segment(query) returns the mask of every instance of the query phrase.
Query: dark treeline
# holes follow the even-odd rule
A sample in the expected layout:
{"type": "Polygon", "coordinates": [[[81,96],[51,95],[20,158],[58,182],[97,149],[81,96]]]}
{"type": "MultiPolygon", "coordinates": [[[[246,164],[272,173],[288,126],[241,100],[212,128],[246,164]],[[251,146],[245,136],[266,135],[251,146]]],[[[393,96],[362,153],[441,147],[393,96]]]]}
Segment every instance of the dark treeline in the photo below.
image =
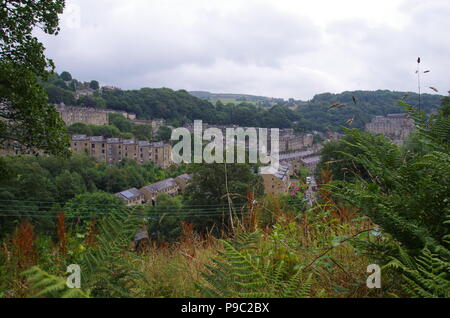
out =
{"type": "MultiPolygon", "coordinates": [[[[16,208],[18,201],[25,212],[57,209],[53,212],[58,212],[62,204],[78,195],[85,193],[92,193],[100,191],[111,193],[116,193],[134,187],[139,188],[147,184],[153,183],[170,177],[174,177],[185,172],[185,168],[181,166],[175,169],[163,170],[150,162],[140,166],[132,161],[125,160],[120,164],[111,166],[97,162],[93,159],[83,155],[74,154],[68,159],[63,159],[51,156],[47,157],[41,156],[5,156],[0,158],[0,211],[11,214],[22,212],[16,208]]],[[[10,229],[15,218],[3,218],[0,224],[0,232],[6,232],[5,225],[10,229]]]]}
{"type": "MultiPolygon", "coordinates": [[[[291,100],[269,107],[261,107],[251,103],[229,103],[225,104],[220,101],[213,103],[193,96],[184,90],[175,91],[168,88],[143,88],[139,90],[100,90],[97,81],[82,83],[72,78],[66,71],[59,75],[55,75],[43,84],[47,91],[51,103],[63,103],[70,105],[121,110],[134,113],[141,119],[164,118],[173,126],[179,126],[197,119],[211,124],[222,125],[233,124],[252,127],[264,127],[293,128],[301,132],[339,130],[342,125],[351,128],[361,128],[376,115],[404,112],[404,108],[396,101],[403,100],[413,106],[418,106],[418,94],[413,93],[395,92],[386,90],[345,92],[338,94],[325,93],[317,95],[310,101],[293,104],[291,100]],[[75,91],[89,88],[93,94],[75,98],[75,91]],[[343,104],[345,106],[328,109],[331,104],[343,104]],[[351,125],[347,122],[352,119],[351,125]]],[[[421,108],[428,113],[439,106],[442,95],[422,94],[421,108]]]]}

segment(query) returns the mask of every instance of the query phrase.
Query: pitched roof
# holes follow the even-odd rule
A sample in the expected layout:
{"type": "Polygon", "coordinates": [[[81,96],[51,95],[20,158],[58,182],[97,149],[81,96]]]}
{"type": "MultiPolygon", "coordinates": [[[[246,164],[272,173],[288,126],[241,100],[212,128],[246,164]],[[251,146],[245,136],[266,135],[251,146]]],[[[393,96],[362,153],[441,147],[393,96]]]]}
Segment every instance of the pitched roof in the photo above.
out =
{"type": "Polygon", "coordinates": [[[111,144],[114,143],[120,143],[120,138],[108,138],[107,141],[107,143],[111,144]]]}
{"type": "Polygon", "coordinates": [[[142,188],[152,193],[155,193],[169,188],[173,186],[177,186],[177,184],[174,178],[170,178],[155,183],[153,184],[148,185],[142,188]]]}
{"type": "Polygon", "coordinates": [[[138,141],[138,144],[140,147],[151,146],[150,142],[148,141],[138,141]]]}
{"type": "Polygon", "coordinates": [[[73,141],[77,141],[86,140],[89,138],[85,135],[73,135],[72,138],[73,141]]]}
{"type": "Polygon", "coordinates": [[[134,139],[124,139],[123,142],[123,144],[129,145],[133,145],[137,143],[136,142],[134,139]]]}
{"type": "Polygon", "coordinates": [[[152,147],[159,148],[164,146],[164,143],[162,142],[153,142],[151,145],[152,147]]]}
{"type": "Polygon", "coordinates": [[[262,167],[259,169],[259,173],[262,174],[263,173],[272,175],[278,178],[283,181],[284,181],[288,178],[289,174],[289,167],[283,165],[279,165],[277,171],[274,171],[275,169],[269,166],[269,167],[262,167]],[[270,169],[265,169],[266,171],[267,172],[263,172],[263,170],[264,168],[268,168],[270,169]]]}
{"type": "Polygon", "coordinates": [[[94,136],[90,137],[90,140],[93,142],[101,142],[105,141],[104,137],[102,136],[94,136]]]}
{"type": "Polygon", "coordinates": [[[186,182],[190,180],[192,177],[192,175],[187,174],[183,174],[177,177],[178,178],[179,178],[186,182]]]}
{"type": "Polygon", "coordinates": [[[114,194],[117,196],[123,199],[124,200],[130,200],[138,197],[143,195],[139,190],[135,188],[130,188],[132,189],[125,190],[121,192],[114,194]]]}
{"type": "Polygon", "coordinates": [[[287,166],[284,166],[280,165],[277,172],[274,175],[278,178],[283,181],[288,177],[288,173],[289,169],[287,166]]]}
{"type": "Polygon", "coordinates": [[[312,157],[303,158],[302,161],[306,164],[314,163],[318,163],[320,161],[321,157],[322,156],[310,156],[312,157]]]}
{"type": "Polygon", "coordinates": [[[287,161],[291,160],[300,159],[305,157],[310,156],[314,154],[314,151],[310,150],[306,150],[308,151],[298,151],[290,153],[282,154],[279,155],[279,160],[287,161]]]}

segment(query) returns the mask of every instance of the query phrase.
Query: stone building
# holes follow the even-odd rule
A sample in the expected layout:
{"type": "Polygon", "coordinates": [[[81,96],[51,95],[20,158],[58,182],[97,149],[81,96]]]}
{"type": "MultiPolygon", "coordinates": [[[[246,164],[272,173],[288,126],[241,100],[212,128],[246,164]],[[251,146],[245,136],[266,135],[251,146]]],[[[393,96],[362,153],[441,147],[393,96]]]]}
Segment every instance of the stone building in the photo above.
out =
{"type": "Polygon", "coordinates": [[[175,195],[179,193],[179,188],[178,184],[175,180],[174,178],[170,178],[142,187],[140,190],[144,195],[146,201],[148,202],[152,202],[152,200],[156,200],[156,198],[159,194],[164,193],[171,195],[175,195]]]}
{"type": "Polygon", "coordinates": [[[300,168],[308,168],[311,174],[314,172],[317,165],[320,160],[320,156],[318,154],[320,150],[320,146],[316,149],[313,149],[301,151],[292,152],[281,154],[279,155],[279,159],[281,164],[289,167],[289,172],[291,176],[297,174],[300,168]]]}
{"type": "Polygon", "coordinates": [[[265,194],[271,194],[275,195],[287,193],[289,189],[290,185],[289,167],[280,165],[278,171],[273,174],[260,174],[263,180],[264,190],[265,194]]]}
{"type": "Polygon", "coordinates": [[[144,120],[138,120],[134,118],[132,121],[134,124],[141,125],[146,125],[151,127],[153,135],[154,133],[155,135],[158,131],[160,127],[165,125],[165,120],[163,119],[144,120]]]}
{"type": "Polygon", "coordinates": [[[94,125],[108,125],[108,112],[104,110],[99,110],[94,108],[78,107],[72,106],[58,105],[55,109],[59,112],[62,119],[67,125],[71,125],[75,123],[82,123],[94,125]]]}
{"type": "Polygon", "coordinates": [[[320,156],[316,155],[317,156],[313,156],[307,157],[302,159],[304,166],[307,167],[310,173],[310,174],[314,174],[314,173],[321,158],[320,156]]]}
{"type": "Polygon", "coordinates": [[[125,159],[136,161],[140,165],[149,162],[153,162],[158,166],[162,168],[168,168],[172,163],[171,150],[171,146],[162,142],[153,143],[146,141],[138,141],[134,139],[106,138],[99,136],[89,137],[85,135],[73,135],[70,144],[71,150],[76,153],[85,154],[89,156],[94,157],[97,161],[109,164],[116,164],[125,159]]]}
{"type": "Polygon", "coordinates": [[[108,114],[111,113],[118,114],[130,120],[135,120],[136,118],[136,114],[132,113],[129,113],[125,111],[116,110],[112,110],[109,109],[105,110],[108,114]]]}
{"type": "Polygon", "coordinates": [[[30,149],[22,145],[16,141],[7,141],[2,144],[0,144],[0,156],[7,155],[35,155],[37,154],[42,155],[45,153],[41,150],[37,149],[30,149]]]}
{"type": "Polygon", "coordinates": [[[133,206],[138,205],[144,203],[145,199],[144,194],[137,189],[135,188],[130,188],[132,189],[125,190],[115,194],[115,196],[116,196],[122,199],[127,206],[133,206]]]}
{"type": "Polygon", "coordinates": [[[367,131],[376,134],[381,134],[390,139],[398,143],[402,143],[402,141],[406,140],[414,128],[414,122],[405,112],[400,114],[389,114],[386,116],[377,116],[369,123],[365,127],[367,131]]]}
{"type": "Polygon", "coordinates": [[[175,180],[177,183],[179,187],[180,191],[184,191],[189,184],[192,178],[192,176],[188,174],[183,174],[175,178],[175,180]]]}
{"type": "Polygon", "coordinates": [[[126,111],[115,110],[107,109],[105,110],[93,108],[72,106],[67,106],[60,104],[61,105],[56,105],[56,109],[60,114],[61,117],[67,126],[76,123],[82,123],[94,125],[107,125],[109,122],[109,114],[112,113],[118,114],[132,121],[136,121],[136,114],[126,112],[126,111]]]}
{"type": "Polygon", "coordinates": [[[313,135],[311,134],[303,134],[301,135],[285,135],[280,137],[279,148],[279,153],[297,151],[305,149],[311,147],[313,144],[313,135]]]}

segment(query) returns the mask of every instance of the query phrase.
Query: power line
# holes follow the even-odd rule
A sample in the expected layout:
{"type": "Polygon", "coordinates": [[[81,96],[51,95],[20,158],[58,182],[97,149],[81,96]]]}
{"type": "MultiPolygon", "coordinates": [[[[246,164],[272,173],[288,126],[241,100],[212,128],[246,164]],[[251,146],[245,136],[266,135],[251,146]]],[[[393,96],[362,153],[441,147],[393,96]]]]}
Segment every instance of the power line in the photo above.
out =
{"type": "MultiPolygon", "coordinates": [[[[1,202],[17,202],[22,203],[26,202],[38,204],[42,203],[53,204],[59,204],[66,205],[69,201],[65,202],[57,201],[46,201],[16,200],[4,200],[0,199],[0,206],[2,205],[1,202]]],[[[218,206],[220,207],[228,203],[225,203],[221,204],[201,205],[185,205],[185,207],[214,207],[218,206]]],[[[110,204],[111,205],[105,204],[89,204],[89,206],[103,206],[101,207],[110,206],[117,207],[116,205],[110,204]]],[[[247,202],[245,201],[239,201],[234,204],[244,204],[247,202]]],[[[39,207],[44,207],[55,208],[55,206],[51,205],[53,206],[44,205],[39,207]]],[[[5,205],[7,204],[2,204],[5,205]]]]}

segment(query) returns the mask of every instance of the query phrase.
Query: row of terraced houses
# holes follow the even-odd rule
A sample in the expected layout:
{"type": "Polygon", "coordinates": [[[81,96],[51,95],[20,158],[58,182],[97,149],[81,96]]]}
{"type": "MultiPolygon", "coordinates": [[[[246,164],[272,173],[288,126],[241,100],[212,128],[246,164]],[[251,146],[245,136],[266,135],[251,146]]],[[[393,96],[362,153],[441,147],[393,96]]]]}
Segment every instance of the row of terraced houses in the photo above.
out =
{"type": "Polygon", "coordinates": [[[71,150],[75,153],[85,154],[94,158],[98,161],[109,164],[115,164],[120,162],[125,159],[133,160],[140,165],[150,161],[162,168],[166,168],[170,166],[172,162],[171,146],[162,142],[157,142],[141,141],[134,139],[110,138],[106,138],[102,136],[73,135],[70,145],[71,150]]]}

